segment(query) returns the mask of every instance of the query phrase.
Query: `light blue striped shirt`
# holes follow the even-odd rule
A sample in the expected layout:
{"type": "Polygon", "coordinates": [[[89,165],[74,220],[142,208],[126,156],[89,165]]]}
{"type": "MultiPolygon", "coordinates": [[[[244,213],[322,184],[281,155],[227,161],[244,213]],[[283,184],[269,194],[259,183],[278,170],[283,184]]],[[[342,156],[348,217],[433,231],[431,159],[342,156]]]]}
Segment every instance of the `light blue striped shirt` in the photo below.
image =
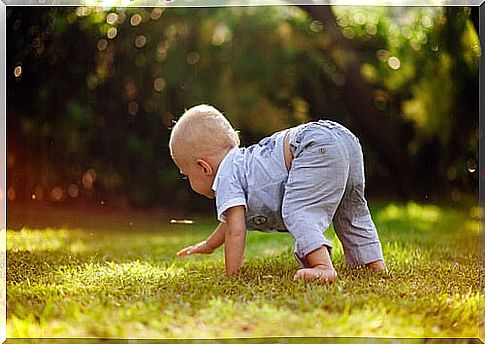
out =
{"type": "Polygon", "coordinates": [[[214,180],[212,188],[215,193],[217,216],[220,222],[225,222],[225,215],[227,210],[232,207],[242,205],[246,207],[246,225],[248,230],[256,230],[268,232],[287,231],[281,215],[281,208],[285,186],[288,176],[288,172],[285,165],[284,156],[284,138],[288,129],[276,133],[263,139],[258,143],[245,148],[236,147],[229,151],[220,164],[214,180]]]}

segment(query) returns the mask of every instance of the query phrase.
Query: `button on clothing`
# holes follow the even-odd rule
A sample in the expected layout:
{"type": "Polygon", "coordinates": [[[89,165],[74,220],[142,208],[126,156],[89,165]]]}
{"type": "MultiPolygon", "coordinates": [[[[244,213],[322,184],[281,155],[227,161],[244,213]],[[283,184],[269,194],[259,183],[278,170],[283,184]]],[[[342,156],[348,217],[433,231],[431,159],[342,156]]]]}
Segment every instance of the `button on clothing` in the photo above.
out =
{"type": "Polygon", "coordinates": [[[308,123],[276,133],[247,148],[233,148],[221,162],[213,184],[215,194],[218,219],[224,222],[227,209],[237,205],[246,206],[246,223],[248,230],[257,230],[267,232],[289,231],[295,239],[295,257],[302,267],[307,267],[305,256],[324,245],[331,251],[332,244],[323,234],[333,221],[336,234],[342,243],[346,261],[349,266],[363,265],[383,258],[380,242],[364,196],[364,176],[362,151],[358,140],[349,130],[337,123],[330,121],[317,121],[308,123]],[[286,168],[284,160],[284,139],[287,133],[293,158],[290,170],[286,168]]]}

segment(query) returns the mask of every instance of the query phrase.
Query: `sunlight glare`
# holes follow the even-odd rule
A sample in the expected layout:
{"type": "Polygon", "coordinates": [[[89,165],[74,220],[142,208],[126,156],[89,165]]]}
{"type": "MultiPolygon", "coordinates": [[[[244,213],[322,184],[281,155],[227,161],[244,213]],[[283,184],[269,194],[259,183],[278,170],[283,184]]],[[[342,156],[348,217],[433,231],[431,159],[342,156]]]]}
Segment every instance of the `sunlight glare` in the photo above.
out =
{"type": "Polygon", "coordinates": [[[66,246],[72,239],[73,232],[67,228],[57,229],[48,228],[44,229],[35,229],[23,228],[19,231],[7,231],[7,250],[32,251],[56,251],[66,246]]]}
{"type": "Polygon", "coordinates": [[[440,208],[436,206],[432,205],[422,205],[412,202],[407,203],[409,204],[398,206],[392,203],[387,206],[375,216],[378,222],[394,221],[407,219],[414,221],[418,221],[426,223],[434,223],[438,221],[442,215],[440,208]]]}

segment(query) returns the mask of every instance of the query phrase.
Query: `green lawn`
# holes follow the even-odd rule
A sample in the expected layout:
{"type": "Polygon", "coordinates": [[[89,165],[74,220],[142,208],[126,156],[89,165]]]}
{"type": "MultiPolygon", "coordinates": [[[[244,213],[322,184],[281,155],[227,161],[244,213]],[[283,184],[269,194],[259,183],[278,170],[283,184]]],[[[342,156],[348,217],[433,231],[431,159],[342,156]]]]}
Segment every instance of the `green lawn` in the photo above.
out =
{"type": "MultiPolygon", "coordinates": [[[[205,238],[216,223],[211,219],[195,219],[194,225],[169,225],[170,216],[77,214],[62,212],[30,214],[28,227],[7,230],[7,337],[90,337],[186,338],[300,336],[478,337],[479,328],[480,270],[478,243],[480,210],[476,207],[455,208],[409,203],[372,206],[373,217],[378,227],[389,270],[388,274],[371,274],[361,269],[346,269],[341,247],[332,230],[327,233],[336,246],[332,258],[338,273],[338,281],[332,285],[315,283],[293,282],[292,277],[298,267],[292,256],[292,238],[285,233],[269,234],[252,232],[248,234],[245,265],[240,276],[232,279],[225,277],[222,248],[208,256],[176,257],[175,252],[182,247],[205,238]],[[63,227],[48,226],[66,223],[63,227]]],[[[12,228],[18,227],[25,215],[25,210],[9,210],[9,223],[12,228]]]]}

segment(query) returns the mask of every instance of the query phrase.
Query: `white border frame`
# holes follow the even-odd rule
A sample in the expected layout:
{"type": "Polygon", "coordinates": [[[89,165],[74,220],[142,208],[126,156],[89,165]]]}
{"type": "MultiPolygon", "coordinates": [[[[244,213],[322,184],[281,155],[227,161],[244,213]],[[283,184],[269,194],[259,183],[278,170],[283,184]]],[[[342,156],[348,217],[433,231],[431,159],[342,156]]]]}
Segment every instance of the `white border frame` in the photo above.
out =
{"type": "MultiPolygon", "coordinates": [[[[6,239],[7,217],[7,190],[6,186],[7,166],[6,97],[6,78],[7,74],[6,47],[7,42],[6,29],[6,6],[89,6],[112,7],[153,7],[157,6],[172,7],[220,7],[243,6],[286,5],[341,5],[364,6],[480,6],[479,13],[479,22],[485,19],[485,10],[482,6],[485,0],[317,0],[313,1],[309,0],[205,0],[74,0],[0,0],[0,93],[0,343],[6,342],[6,327],[7,314],[6,303],[6,239]]],[[[479,127],[482,119],[481,91],[483,84],[483,77],[480,72],[484,64],[483,52],[485,47],[482,43],[482,55],[479,68],[479,127]]],[[[485,262],[485,254],[480,244],[485,243],[485,236],[483,223],[482,223],[478,242],[482,266],[485,262]]],[[[480,192],[479,200],[481,206],[485,207],[485,195],[480,192]]],[[[479,327],[478,339],[483,341],[484,337],[483,329],[479,327]]],[[[484,187],[485,181],[479,180],[479,191],[484,187]]],[[[479,303],[479,317],[482,313],[484,305],[479,303]]],[[[485,154],[483,149],[479,149],[480,163],[483,154],[485,154]]],[[[483,147],[485,138],[480,140],[479,145],[483,147]]],[[[482,25],[480,25],[479,34],[483,31],[482,25]]],[[[480,169],[484,167],[479,163],[480,169]]]]}

